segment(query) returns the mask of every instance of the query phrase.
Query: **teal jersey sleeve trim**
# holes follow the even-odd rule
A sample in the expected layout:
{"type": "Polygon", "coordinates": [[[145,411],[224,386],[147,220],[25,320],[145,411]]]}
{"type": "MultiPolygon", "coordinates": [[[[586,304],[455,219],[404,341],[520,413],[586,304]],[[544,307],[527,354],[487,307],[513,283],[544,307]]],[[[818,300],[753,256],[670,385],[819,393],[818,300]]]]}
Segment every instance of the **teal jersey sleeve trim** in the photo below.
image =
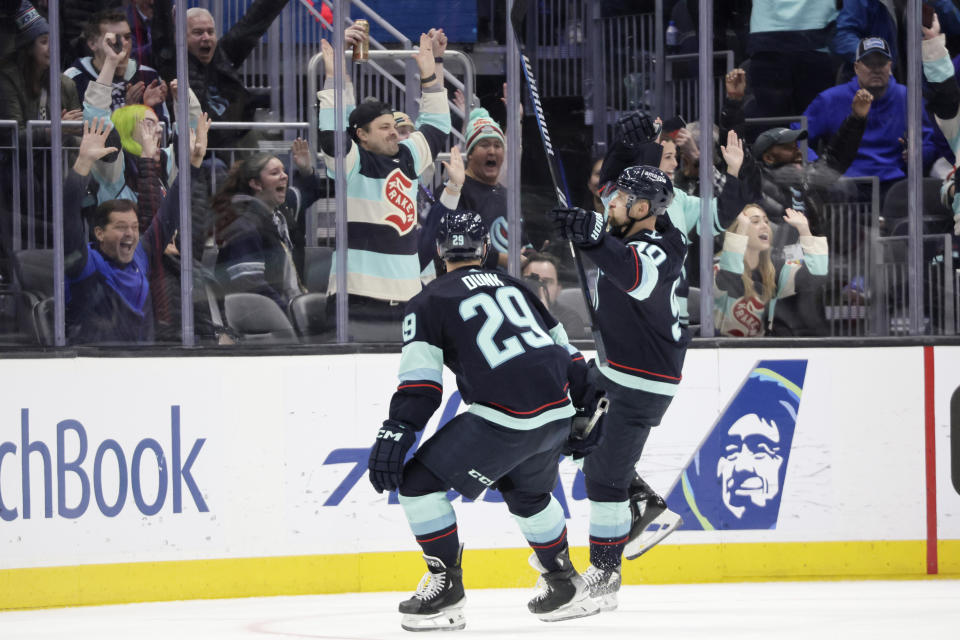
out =
{"type": "Polygon", "coordinates": [[[576,413],[571,404],[544,412],[533,418],[516,418],[486,406],[474,404],[469,407],[468,412],[507,428],[518,430],[531,430],[553,421],[571,417],[576,413]]]}
{"type": "Polygon", "coordinates": [[[403,345],[399,370],[399,381],[416,380],[429,380],[433,382],[442,383],[443,353],[440,348],[423,341],[415,341],[403,345]]]}
{"type": "Polygon", "coordinates": [[[828,256],[825,254],[804,254],[804,262],[810,274],[817,276],[823,276],[827,274],[828,270],[828,256]]]}
{"type": "Polygon", "coordinates": [[[743,254],[730,251],[722,251],[719,262],[719,268],[722,270],[737,274],[742,274],[744,269],[743,260],[744,259],[743,254]]]}
{"type": "Polygon", "coordinates": [[[424,125],[430,125],[440,130],[445,134],[449,134],[452,128],[452,124],[449,106],[447,102],[447,95],[445,91],[439,92],[428,92],[422,94],[421,107],[415,125],[418,130],[424,125]]]}
{"type": "Polygon", "coordinates": [[[557,325],[550,329],[549,333],[555,344],[566,347],[569,353],[577,353],[576,349],[571,350],[568,335],[562,324],[558,322],[557,325]]]}
{"type": "Polygon", "coordinates": [[[674,383],[669,383],[654,381],[624,373],[613,369],[608,366],[601,365],[599,369],[601,373],[614,382],[628,388],[637,389],[652,393],[671,397],[676,395],[678,385],[674,383]]]}
{"type": "MultiPolygon", "coordinates": [[[[700,233],[700,215],[701,199],[696,196],[692,196],[682,191],[676,190],[673,201],[667,211],[672,223],[688,238],[691,231],[695,230],[700,233]]],[[[712,233],[715,235],[723,231],[719,224],[716,198],[712,198],[710,204],[713,227],[712,233]]]]}
{"type": "Polygon", "coordinates": [[[955,72],[953,65],[949,57],[943,57],[935,60],[923,61],[923,73],[928,82],[933,83],[940,83],[953,76],[955,72]]]}

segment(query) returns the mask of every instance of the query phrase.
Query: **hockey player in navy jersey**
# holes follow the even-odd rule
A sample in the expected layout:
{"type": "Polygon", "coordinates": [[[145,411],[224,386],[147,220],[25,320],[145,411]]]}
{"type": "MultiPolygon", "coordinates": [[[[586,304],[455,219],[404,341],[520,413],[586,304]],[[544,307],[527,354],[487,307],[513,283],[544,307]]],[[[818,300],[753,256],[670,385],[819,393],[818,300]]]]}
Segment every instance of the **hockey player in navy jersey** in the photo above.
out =
{"type": "Polygon", "coordinates": [[[582,439],[571,438],[571,419],[577,407],[590,413],[603,395],[589,380],[583,357],[568,343],[565,331],[524,283],[502,272],[480,269],[489,244],[481,217],[474,212],[456,211],[443,214],[436,242],[448,271],[407,302],[402,328],[403,346],[399,374],[400,383],[390,402],[389,416],[379,431],[368,462],[370,482],[378,492],[399,489],[399,499],[429,569],[413,596],[399,605],[402,628],[413,631],[461,629],[465,626],[460,544],[455,513],[445,493],[451,488],[474,500],[487,488],[497,488],[534,552],[530,561],[541,573],[541,591],[527,604],[530,611],[545,621],[564,620],[599,613],[585,582],[570,563],[563,510],[551,493],[558,479],[558,460],[561,453],[586,453],[599,440],[599,427],[582,439]],[[405,465],[404,459],[442,400],[442,369],[445,364],[454,374],[467,411],[453,418],[428,439],[405,465]]]}
{"type": "Polygon", "coordinates": [[[587,495],[590,502],[590,566],[583,575],[602,610],[616,609],[619,586],[621,557],[631,532],[631,482],[650,429],[659,424],[676,391],[689,339],[686,328],[681,326],[676,294],[686,253],[685,238],[665,213],[673,198],[672,182],[660,169],[646,165],[626,168],[617,179],[617,193],[608,206],[608,221],[602,214],[577,208],[554,209],[549,215],[563,237],[572,241],[600,268],[596,297],[598,324],[606,350],[607,362],[592,370],[592,379],[605,390],[610,402],[603,443],[583,460],[587,495]]]}

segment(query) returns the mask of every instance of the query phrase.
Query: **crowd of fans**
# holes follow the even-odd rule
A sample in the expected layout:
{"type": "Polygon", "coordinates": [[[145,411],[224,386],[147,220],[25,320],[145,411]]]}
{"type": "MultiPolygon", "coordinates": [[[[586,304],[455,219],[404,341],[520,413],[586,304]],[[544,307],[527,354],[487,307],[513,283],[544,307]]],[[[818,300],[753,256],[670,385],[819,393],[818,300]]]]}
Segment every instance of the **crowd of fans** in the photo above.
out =
{"type": "MultiPolygon", "coordinates": [[[[286,154],[257,152],[258,130],[209,128],[211,122],[252,122],[262,99],[244,84],[240,69],[288,0],[255,0],[225,34],[207,9],[188,9],[189,123],[178,123],[172,0],[89,1],[66,3],[62,23],[61,121],[84,121],[83,129],[64,128],[64,145],[74,147],[64,185],[50,185],[21,169],[21,190],[63,188],[68,342],[81,343],[180,341],[178,171],[191,167],[191,228],[197,334],[202,341],[229,343],[243,338],[218,318],[228,293],[258,294],[287,314],[294,300],[306,295],[325,294],[316,324],[332,339],[337,296],[347,295],[351,340],[398,340],[404,304],[436,275],[435,226],[444,210],[466,209],[480,213],[492,243],[485,267],[507,269],[506,127],[519,126],[521,117],[500,122],[472,96],[455,95],[444,83],[443,59],[448,43],[441,24],[422,33],[415,60],[421,86],[416,120],[374,96],[359,96],[345,72],[344,122],[334,122],[333,70],[347,60],[325,40],[320,42],[327,82],[319,93],[319,149],[298,138],[286,154]],[[342,127],[349,135],[344,159],[348,223],[346,292],[338,291],[336,267],[308,288],[305,256],[308,207],[330,194],[334,170],[334,131],[342,127]],[[451,99],[468,115],[462,147],[453,147],[440,188],[434,189],[438,156],[451,146],[451,99]],[[231,168],[212,158],[207,147],[245,149],[231,168]],[[177,138],[190,135],[191,158],[179,162],[177,138]]],[[[621,122],[645,122],[651,131],[641,144],[629,144],[618,128],[606,154],[594,158],[587,184],[590,208],[603,212],[613,195],[600,190],[629,165],[658,166],[673,182],[677,194],[667,213],[688,242],[687,267],[676,293],[680,322],[690,323],[687,295],[699,284],[699,237],[714,243],[714,323],[721,336],[826,335],[822,292],[829,282],[829,203],[868,198],[839,177],[877,177],[881,198],[906,175],[905,21],[901,5],[860,0],[785,0],[765,3],[735,3],[714,35],[716,47],[735,51],[737,67],[726,73],[724,101],[712,130],[715,149],[699,149],[701,122],[685,123],[686,114],[626,114],[621,122]],[[711,232],[700,229],[700,162],[713,164],[711,232]],[[750,118],[783,118],[783,127],[750,126],[750,118]]],[[[922,145],[924,175],[943,180],[942,203],[960,216],[954,181],[960,97],[949,47],[955,37],[960,45],[960,10],[947,0],[925,3],[922,145]]],[[[15,120],[24,139],[26,120],[50,120],[50,31],[45,0],[0,0],[0,119],[15,120]]],[[[545,212],[524,209],[521,273],[574,339],[589,336],[589,318],[580,295],[563,293],[579,287],[568,250],[557,238],[531,240],[526,232],[545,212]]],[[[682,0],[667,8],[681,32],[679,51],[696,51],[695,3],[682,0]]],[[[4,260],[12,264],[10,215],[2,224],[4,260]]],[[[359,43],[364,31],[353,25],[343,33],[347,50],[359,43]]]]}

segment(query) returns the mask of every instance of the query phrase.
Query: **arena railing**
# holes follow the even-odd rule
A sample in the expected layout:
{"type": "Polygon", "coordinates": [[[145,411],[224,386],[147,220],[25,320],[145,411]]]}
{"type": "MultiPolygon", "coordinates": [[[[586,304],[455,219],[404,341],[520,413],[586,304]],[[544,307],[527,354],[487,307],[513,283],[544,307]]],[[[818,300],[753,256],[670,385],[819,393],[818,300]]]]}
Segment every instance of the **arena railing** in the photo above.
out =
{"type": "MultiPolygon", "coordinates": [[[[692,116],[699,111],[700,80],[696,71],[690,75],[682,75],[680,71],[681,65],[696,64],[699,59],[699,53],[669,55],[665,56],[665,92],[663,97],[664,105],[661,112],[665,117],[679,114],[689,121],[699,119],[692,116]]],[[[725,94],[724,76],[735,67],[733,50],[713,51],[714,62],[722,61],[724,69],[719,73],[712,74],[712,84],[715,97],[715,113],[719,114],[725,94]]]]}
{"type": "MultiPolygon", "coordinates": [[[[21,249],[22,245],[21,208],[21,201],[20,151],[19,128],[18,122],[14,120],[0,120],[0,127],[5,133],[9,132],[10,140],[9,144],[0,144],[0,154],[8,150],[10,159],[10,195],[9,210],[11,214],[10,226],[2,225],[0,229],[5,233],[9,231],[11,235],[11,250],[15,252],[21,249]]],[[[0,210],[5,209],[7,204],[5,200],[0,206],[0,210]]]]}
{"type": "MultiPolygon", "coordinates": [[[[907,236],[879,237],[875,261],[875,275],[871,294],[876,298],[870,302],[876,310],[878,321],[871,335],[890,336],[904,336],[910,333],[909,291],[912,286],[909,275],[907,236]]],[[[957,335],[957,284],[958,272],[955,267],[952,234],[922,234],[925,266],[922,298],[925,304],[922,311],[921,324],[924,333],[935,335],[957,335]]]]}
{"type": "MultiPolygon", "coordinates": [[[[658,114],[667,114],[662,98],[664,94],[664,66],[655,63],[663,58],[664,46],[662,29],[657,29],[656,25],[662,23],[662,0],[656,0],[657,13],[601,18],[601,2],[586,2],[583,15],[586,39],[582,52],[584,57],[583,72],[582,89],[588,116],[586,124],[593,125],[593,139],[595,152],[605,149],[614,124],[621,113],[638,109],[658,114]]],[[[547,74],[547,96],[557,95],[563,85],[554,86],[550,80],[552,68],[556,63],[552,60],[543,60],[540,64],[540,75],[547,74]]]]}
{"type": "MultiPolygon", "coordinates": [[[[316,98],[305,90],[300,74],[319,47],[321,38],[331,39],[332,25],[321,15],[319,2],[312,4],[304,0],[290,3],[271,26],[265,37],[242,65],[241,74],[247,87],[255,91],[269,93],[272,120],[290,122],[308,119],[308,110],[316,98]]],[[[415,65],[412,60],[389,60],[389,66],[397,68],[392,72],[375,62],[356,72],[359,76],[371,76],[355,78],[357,86],[378,82],[384,85],[392,84],[391,79],[398,74],[406,77],[399,90],[404,97],[404,112],[416,112],[416,101],[415,65]]],[[[249,0],[226,0],[220,2],[201,0],[195,4],[209,9],[223,33],[244,14],[249,0]]],[[[414,43],[362,0],[350,0],[349,4],[365,18],[397,40],[401,49],[410,50],[414,43]]],[[[460,90],[464,90],[462,83],[447,70],[447,81],[460,90]]],[[[386,50],[387,46],[371,36],[370,44],[371,50],[386,50]]],[[[346,15],[343,21],[344,26],[355,21],[346,15]]],[[[332,8],[333,4],[330,0],[323,0],[323,4],[332,8]]],[[[455,113],[461,117],[465,115],[454,107],[455,113]]]]}
{"type": "MultiPolygon", "coordinates": [[[[25,178],[23,185],[26,189],[26,249],[49,248],[49,243],[52,220],[50,191],[44,187],[49,181],[50,166],[53,147],[49,144],[37,144],[37,132],[47,132],[48,137],[51,126],[51,120],[30,120],[25,123],[25,143],[23,149],[25,156],[25,178]],[[42,225],[39,234],[37,228],[38,224],[42,225]],[[42,178],[37,182],[38,175],[42,178]]],[[[83,121],[61,121],[60,126],[79,141],[83,121]]],[[[62,145],[61,165],[66,171],[70,152],[77,150],[76,146],[62,145]]],[[[161,140],[165,142],[169,138],[166,123],[160,122],[161,140]]],[[[15,196],[19,202],[23,197],[18,192],[15,196]]],[[[16,168],[19,174],[19,163],[16,168]]]]}
{"type": "MultiPolygon", "coordinates": [[[[824,306],[830,325],[830,336],[841,337],[904,335],[907,328],[906,314],[908,307],[906,297],[908,275],[904,237],[879,238],[879,190],[876,178],[839,180],[855,187],[862,184],[869,187],[870,200],[826,203],[830,254],[830,282],[824,292],[824,306]]],[[[924,325],[925,332],[949,335],[956,333],[958,313],[956,304],[957,276],[951,251],[950,235],[926,234],[924,238],[925,244],[940,243],[942,262],[928,265],[925,294],[927,303],[924,325]]],[[[282,139],[282,132],[300,133],[311,126],[305,122],[275,123],[213,123],[215,129],[254,129],[272,132],[275,139],[262,141],[257,147],[210,150],[214,159],[222,160],[226,166],[239,155],[257,151],[270,151],[289,162],[289,142],[282,139]]],[[[26,127],[32,134],[50,123],[46,121],[33,121],[26,127]]],[[[36,173],[29,175],[26,183],[36,191],[36,173]]],[[[30,154],[48,148],[30,144],[30,154]]],[[[317,212],[309,212],[313,223],[307,223],[315,229],[317,212]]],[[[12,131],[17,130],[13,124],[1,125],[12,131]]],[[[215,184],[215,172],[211,169],[211,184],[215,184]]],[[[443,154],[436,159],[438,163],[447,156],[443,154]]],[[[13,189],[15,198],[19,189],[13,189]]]]}
{"type": "MultiPolygon", "coordinates": [[[[49,182],[48,173],[52,159],[52,146],[35,144],[35,131],[51,130],[51,120],[28,120],[25,125],[26,139],[25,145],[26,197],[26,246],[31,249],[35,248],[48,247],[45,240],[49,237],[53,221],[53,216],[48,198],[49,193],[45,186],[49,182]],[[43,153],[41,160],[41,170],[44,178],[38,186],[35,181],[37,176],[36,151],[43,153]],[[43,206],[41,215],[37,216],[37,196],[38,187],[44,187],[40,193],[43,206]],[[37,234],[37,222],[42,222],[42,234],[38,241],[37,234]]],[[[79,133],[83,125],[82,121],[62,121],[60,124],[66,132],[75,130],[79,133]]],[[[62,166],[65,170],[67,162],[67,151],[74,150],[75,146],[62,145],[63,153],[60,160],[62,166]]]]}
{"type": "Polygon", "coordinates": [[[875,286],[874,257],[879,237],[878,224],[880,207],[879,182],[876,177],[866,178],[842,178],[837,181],[839,192],[851,191],[856,195],[844,201],[824,203],[823,215],[828,243],[828,281],[823,291],[822,302],[825,316],[830,328],[830,336],[847,337],[871,335],[875,327],[880,327],[879,309],[870,293],[875,286]],[[861,188],[869,192],[869,198],[860,198],[861,188]]]}

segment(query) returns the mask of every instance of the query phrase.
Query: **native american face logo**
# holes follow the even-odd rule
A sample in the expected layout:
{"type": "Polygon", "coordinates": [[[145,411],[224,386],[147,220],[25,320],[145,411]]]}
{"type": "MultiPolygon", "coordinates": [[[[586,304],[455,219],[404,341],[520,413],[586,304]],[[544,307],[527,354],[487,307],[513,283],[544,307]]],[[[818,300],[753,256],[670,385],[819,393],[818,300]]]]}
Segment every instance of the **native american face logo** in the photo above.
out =
{"type": "Polygon", "coordinates": [[[384,222],[395,228],[400,235],[404,235],[412,229],[416,221],[416,206],[414,201],[407,195],[407,191],[412,187],[412,181],[398,168],[389,174],[385,181],[384,194],[386,199],[395,210],[386,216],[384,222]]]}

